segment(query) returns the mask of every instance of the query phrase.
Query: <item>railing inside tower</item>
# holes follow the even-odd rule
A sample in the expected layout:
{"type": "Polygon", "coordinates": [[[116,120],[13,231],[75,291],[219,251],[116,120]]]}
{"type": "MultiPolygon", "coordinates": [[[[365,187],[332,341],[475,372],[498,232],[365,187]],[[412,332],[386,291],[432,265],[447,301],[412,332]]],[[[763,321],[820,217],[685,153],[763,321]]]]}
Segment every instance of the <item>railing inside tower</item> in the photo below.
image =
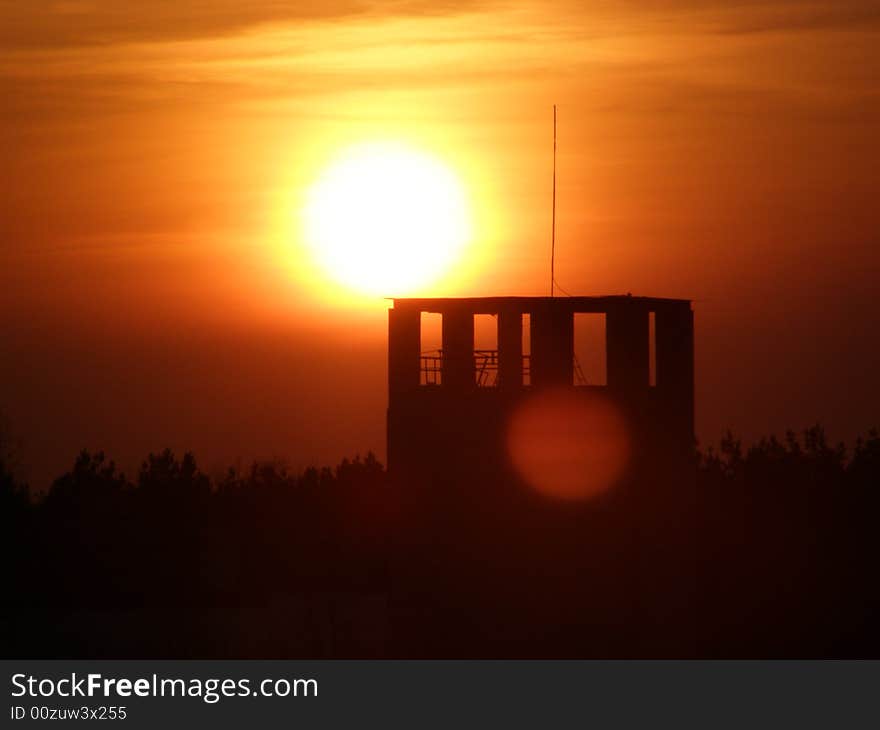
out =
{"type": "MultiPolygon", "coordinates": [[[[494,387],[498,385],[499,362],[498,350],[482,350],[474,350],[474,362],[475,382],[478,387],[494,387]]],[[[420,353],[420,384],[424,386],[438,386],[442,384],[442,380],[444,353],[442,349],[420,353]]],[[[522,384],[529,385],[530,369],[530,356],[526,353],[522,358],[522,384]]]]}
{"type": "Polygon", "coordinates": [[[442,379],[443,349],[422,353],[420,357],[420,384],[424,386],[440,386],[442,379]]]}
{"type": "Polygon", "coordinates": [[[482,387],[492,387],[497,385],[498,381],[498,350],[475,350],[474,354],[476,381],[477,386],[482,387]]]}

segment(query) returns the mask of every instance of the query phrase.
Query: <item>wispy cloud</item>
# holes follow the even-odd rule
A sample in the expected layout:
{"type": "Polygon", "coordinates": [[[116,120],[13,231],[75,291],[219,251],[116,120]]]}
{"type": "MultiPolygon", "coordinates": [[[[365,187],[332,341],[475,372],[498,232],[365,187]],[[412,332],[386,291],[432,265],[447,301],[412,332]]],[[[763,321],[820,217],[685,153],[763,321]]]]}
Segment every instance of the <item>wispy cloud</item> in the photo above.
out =
{"type": "Polygon", "coordinates": [[[0,0],[0,44],[5,48],[42,48],[107,44],[138,41],[171,41],[183,39],[222,36],[256,25],[274,23],[291,23],[373,16],[418,16],[459,13],[477,4],[466,1],[430,2],[426,0],[406,0],[402,2],[381,3],[364,0],[274,0],[255,2],[248,0],[147,0],[136,2],[108,0],[0,0]]]}

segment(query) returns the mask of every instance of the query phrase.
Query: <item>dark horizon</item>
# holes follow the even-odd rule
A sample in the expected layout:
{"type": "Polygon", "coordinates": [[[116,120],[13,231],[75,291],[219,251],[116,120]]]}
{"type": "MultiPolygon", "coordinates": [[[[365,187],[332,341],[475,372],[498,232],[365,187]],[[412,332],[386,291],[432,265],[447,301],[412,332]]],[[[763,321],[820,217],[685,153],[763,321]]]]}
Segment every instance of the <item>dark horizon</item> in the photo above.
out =
{"type": "Polygon", "coordinates": [[[564,503],[507,481],[490,481],[478,471],[445,482],[427,470],[399,483],[370,456],[326,469],[289,473],[272,464],[256,464],[212,480],[189,454],[151,453],[133,479],[125,480],[105,455],[83,453],[43,500],[28,503],[0,465],[3,537],[15,591],[4,605],[0,624],[7,653],[35,658],[739,658],[877,658],[880,638],[874,619],[880,596],[872,574],[880,549],[874,524],[880,479],[880,435],[876,433],[846,457],[815,428],[793,438],[763,441],[748,448],[728,437],[719,452],[702,455],[698,467],[664,477],[627,479],[601,497],[564,503]]]}

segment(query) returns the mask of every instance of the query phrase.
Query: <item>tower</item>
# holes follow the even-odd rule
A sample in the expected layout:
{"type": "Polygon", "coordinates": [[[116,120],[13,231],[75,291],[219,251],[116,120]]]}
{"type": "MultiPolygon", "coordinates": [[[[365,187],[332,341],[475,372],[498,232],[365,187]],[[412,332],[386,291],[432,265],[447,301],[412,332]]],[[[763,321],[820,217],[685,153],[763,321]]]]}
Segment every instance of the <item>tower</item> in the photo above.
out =
{"type": "Polygon", "coordinates": [[[550,388],[601,394],[615,404],[624,417],[633,443],[631,469],[660,468],[689,459],[694,449],[694,345],[693,312],[689,300],[625,296],[584,297],[523,297],[395,299],[389,313],[388,352],[389,399],[387,424],[389,471],[395,479],[421,481],[494,478],[513,479],[504,437],[513,411],[529,395],[550,388]],[[584,382],[575,354],[575,318],[578,313],[603,315],[605,332],[605,383],[584,382]],[[436,351],[423,351],[421,333],[422,313],[438,313],[442,318],[442,345],[436,351]],[[474,349],[474,319],[481,315],[493,315],[497,346],[492,349],[474,349]],[[525,320],[528,324],[528,337],[523,337],[525,320]]]}

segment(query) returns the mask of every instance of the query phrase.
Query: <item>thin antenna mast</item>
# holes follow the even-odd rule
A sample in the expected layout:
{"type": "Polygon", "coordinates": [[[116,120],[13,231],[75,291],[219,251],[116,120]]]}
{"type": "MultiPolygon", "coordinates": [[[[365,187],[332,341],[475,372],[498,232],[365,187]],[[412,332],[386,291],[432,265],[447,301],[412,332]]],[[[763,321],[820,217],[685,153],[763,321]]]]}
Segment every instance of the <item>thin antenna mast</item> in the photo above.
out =
{"type": "Polygon", "coordinates": [[[553,106],[553,170],[552,193],[552,213],[551,236],[551,282],[550,293],[551,299],[555,294],[555,235],[556,213],[556,161],[557,139],[557,108],[555,104],[553,106]]]}

